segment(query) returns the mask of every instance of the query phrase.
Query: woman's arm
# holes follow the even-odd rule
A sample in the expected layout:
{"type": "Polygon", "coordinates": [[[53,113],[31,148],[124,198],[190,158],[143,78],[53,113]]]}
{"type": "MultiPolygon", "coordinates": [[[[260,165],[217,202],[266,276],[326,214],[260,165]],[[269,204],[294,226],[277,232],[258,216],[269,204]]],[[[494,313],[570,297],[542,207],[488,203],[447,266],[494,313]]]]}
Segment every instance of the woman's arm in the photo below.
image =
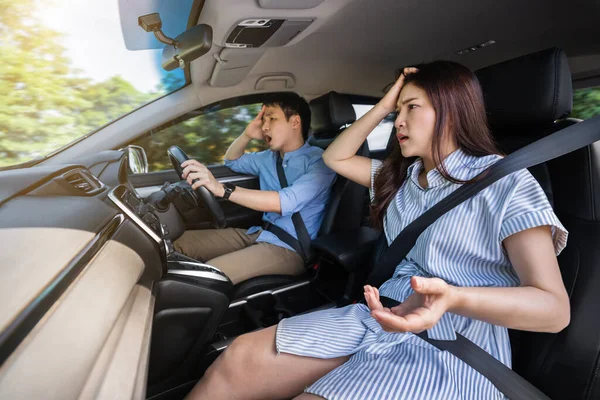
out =
{"type": "Polygon", "coordinates": [[[516,288],[454,288],[454,304],[448,311],[515,329],[544,332],[559,332],[567,326],[570,320],[570,308],[568,295],[563,283],[553,245],[550,226],[542,226],[519,232],[506,238],[503,243],[513,266],[521,282],[521,286],[516,288]]]}
{"type": "Polygon", "coordinates": [[[339,174],[363,186],[370,187],[371,181],[371,159],[356,155],[357,151],[364,142],[369,134],[389,113],[378,104],[348,128],[331,143],[322,155],[324,161],[327,166],[339,174]]]}
{"type": "Polygon", "coordinates": [[[395,110],[404,81],[405,74],[416,72],[416,68],[405,68],[403,73],[381,101],[362,117],[354,123],[341,134],[336,139],[333,143],[328,146],[322,157],[326,165],[339,174],[357,183],[366,187],[370,187],[371,181],[371,160],[365,157],[357,156],[356,153],[367,137],[387,115],[391,113],[395,110]]]}
{"type": "Polygon", "coordinates": [[[383,308],[380,302],[378,290],[366,285],[365,295],[373,316],[386,331],[405,332],[420,332],[434,326],[446,311],[514,329],[542,332],[559,332],[567,326],[570,320],[570,310],[569,299],[561,277],[557,260],[554,251],[550,227],[544,226],[524,230],[508,237],[503,242],[514,268],[521,282],[521,287],[501,288],[458,287],[449,285],[440,278],[412,278],[411,283],[414,293],[404,303],[391,309],[383,308]]]}

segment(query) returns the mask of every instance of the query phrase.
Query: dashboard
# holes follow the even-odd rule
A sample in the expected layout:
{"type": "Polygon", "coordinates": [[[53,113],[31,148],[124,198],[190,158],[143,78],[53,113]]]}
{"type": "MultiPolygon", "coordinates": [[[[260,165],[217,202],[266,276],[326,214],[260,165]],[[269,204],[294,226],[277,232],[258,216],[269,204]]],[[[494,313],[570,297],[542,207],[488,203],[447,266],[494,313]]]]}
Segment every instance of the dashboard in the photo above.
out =
{"type": "Polygon", "coordinates": [[[0,171],[0,238],[3,250],[0,254],[0,302],[3,306],[0,311],[0,398],[43,398],[47,399],[88,398],[110,399],[117,393],[127,398],[144,398],[145,394],[154,306],[153,285],[163,276],[166,266],[163,233],[158,217],[137,194],[128,180],[125,154],[108,150],[66,165],[53,165],[0,171]]]}
{"type": "Polygon", "coordinates": [[[111,190],[108,195],[109,199],[135,223],[143,231],[158,243],[162,243],[164,235],[164,231],[159,219],[156,214],[156,210],[152,204],[146,203],[135,191],[131,190],[124,185],[119,185],[111,190]]]}

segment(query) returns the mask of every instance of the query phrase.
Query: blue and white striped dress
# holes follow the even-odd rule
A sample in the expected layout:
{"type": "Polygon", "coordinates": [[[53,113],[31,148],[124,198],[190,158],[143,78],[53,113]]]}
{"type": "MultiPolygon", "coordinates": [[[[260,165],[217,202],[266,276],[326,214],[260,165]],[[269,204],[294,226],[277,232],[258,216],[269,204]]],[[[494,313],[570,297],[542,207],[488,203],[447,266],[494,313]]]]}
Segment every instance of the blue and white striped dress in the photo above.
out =
{"type": "MultiPolygon", "coordinates": [[[[330,358],[353,355],[348,361],[307,388],[306,392],[318,395],[330,400],[345,399],[498,399],[504,397],[486,378],[449,353],[438,349],[411,333],[387,333],[371,316],[367,305],[355,304],[343,308],[320,311],[282,320],[278,325],[276,337],[277,352],[320,358],[330,358]]],[[[380,287],[380,295],[402,301],[412,293],[410,276],[439,277],[452,285],[466,287],[515,287],[520,282],[501,243],[509,235],[534,227],[551,225],[556,254],[566,246],[567,232],[554,213],[541,187],[526,169],[505,177],[444,215],[422,233],[415,246],[397,267],[393,276],[380,287]]],[[[407,178],[388,208],[384,221],[384,230],[388,244],[412,221],[460,186],[444,179],[435,168],[427,174],[428,188],[424,189],[417,183],[423,162],[419,159],[409,167],[407,178]]],[[[457,331],[474,342],[506,365],[511,366],[511,349],[506,328],[447,312],[436,325],[427,332],[432,339],[453,340],[457,331]]],[[[500,156],[473,157],[457,149],[445,159],[444,164],[450,176],[467,181],[498,160],[500,156]]],[[[382,162],[372,160],[371,183],[382,162]]]]}

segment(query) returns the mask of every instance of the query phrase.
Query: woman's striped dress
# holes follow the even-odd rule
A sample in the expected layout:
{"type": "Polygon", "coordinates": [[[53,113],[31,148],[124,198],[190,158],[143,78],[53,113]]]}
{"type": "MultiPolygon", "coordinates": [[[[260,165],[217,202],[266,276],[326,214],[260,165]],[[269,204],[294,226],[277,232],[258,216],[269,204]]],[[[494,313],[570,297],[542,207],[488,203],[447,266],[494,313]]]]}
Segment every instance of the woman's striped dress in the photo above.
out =
{"type": "MultiPolygon", "coordinates": [[[[303,356],[326,358],[353,355],[348,361],[313,384],[306,391],[331,400],[342,399],[490,399],[504,397],[488,380],[449,353],[439,350],[411,333],[386,333],[370,315],[366,305],[356,304],[342,308],[320,311],[283,320],[278,325],[276,339],[277,351],[303,356]]],[[[411,293],[410,276],[438,277],[455,286],[500,287],[519,286],[519,280],[501,243],[507,236],[529,228],[546,225],[551,226],[556,254],[566,246],[567,233],[553,211],[543,191],[529,172],[524,170],[505,177],[444,215],[422,233],[415,246],[397,267],[393,276],[380,287],[380,294],[403,302],[411,293]]],[[[422,164],[420,158],[408,168],[407,179],[388,208],[384,222],[384,230],[388,244],[412,221],[460,186],[444,179],[435,168],[427,174],[428,188],[424,189],[417,183],[422,164]]],[[[447,313],[427,334],[432,339],[453,340],[457,331],[477,344],[505,364],[511,366],[511,353],[507,329],[484,322],[453,314],[447,313]]],[[[498,160],[500,156],[473,157],[457,149],[443,161],[447,171],[455,178],[467,181],[498,160]]],[[[380,161],[372,160],[371,182],[381,165],[380,161]]]]}

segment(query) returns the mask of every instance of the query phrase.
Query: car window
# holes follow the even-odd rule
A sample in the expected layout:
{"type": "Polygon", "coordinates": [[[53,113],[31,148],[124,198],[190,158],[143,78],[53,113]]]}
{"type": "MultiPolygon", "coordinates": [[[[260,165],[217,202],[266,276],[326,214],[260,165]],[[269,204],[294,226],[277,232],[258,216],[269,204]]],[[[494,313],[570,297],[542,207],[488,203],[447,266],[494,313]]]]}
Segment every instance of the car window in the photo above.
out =
{"type": "MultiPolygon", "coordinates": [[[[370,151],[386,150],[386,149],[393,126],[394,120],[394,113],[387,116],[367,137],[368,146],[370,151]]],[[[361,104],[353,104],[355,111],[357,120],[369,111],[374,105],[361,104]]]]}
{"type": "MultiPolygon", "coordinates": [[[[146,151],[149,167],[149,172],[163,171],[172,168],[167,153],[168,148],[173,145],[181,147],[189,157],[197,160],[206,165],[222,164],[225,153],[229,146],[244,130],[247,124],[259,113],[262,103],[237,106],[204,113],[200,115],[196,112],[191,113],[169,124],[151,132],[131,144],[141,146],[146,151]]],[[[253,140],[245,151],[252,152],[266,150],[265,142],[253,140]]]]}
{"type": "MultiPolygon", "coordinates": [[[[0,16],[0,105],[0,168],[12,166],[41,158],[154,100],[184,86],[187,82],[182,69],[167,72],[160,67],[162,46],[147,50],[126,49],[121,31],[118,2],[101,0],[74,1],[70,0],[36,1],[30,0],[2,1],[0,16]]],[[[162,15],[168,32],[184,32],[193,0],[182,0],[173,8],[172,15],[162,15]]]]}
{"type": "Polygon", "coordinates": [[[600,115],[600,86],[595,87],[585,88],[574,90],[573,103],[573,109],[570,116],[574,118],[584,119],[588,119],[595,116],[600,115]]]}

